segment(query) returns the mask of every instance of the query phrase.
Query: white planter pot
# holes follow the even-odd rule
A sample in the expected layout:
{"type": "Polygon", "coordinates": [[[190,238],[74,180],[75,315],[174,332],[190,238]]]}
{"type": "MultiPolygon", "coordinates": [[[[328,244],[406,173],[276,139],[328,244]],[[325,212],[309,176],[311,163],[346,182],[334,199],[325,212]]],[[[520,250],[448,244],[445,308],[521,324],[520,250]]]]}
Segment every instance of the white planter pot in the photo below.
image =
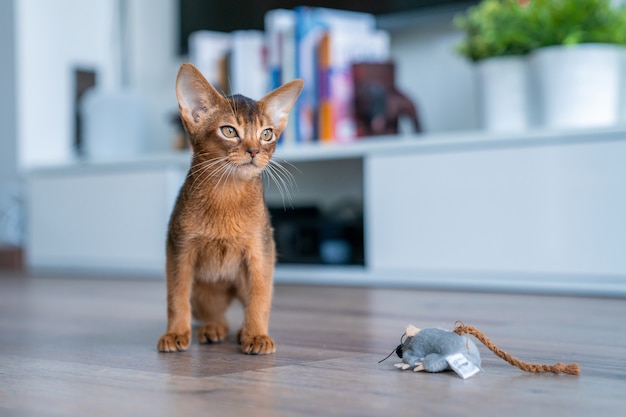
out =
{"type": "Polygon", "coordinates": [[[149,129],[148,108],[143,98],[130,90],[125,89],[106,91],[95,88],[84,93],[81,106],[84,134],[83,151],[86,158],[94,160],[112,160],[136,156],[144,152],[149,129]]]}
{"type": "Polygon", "coordinates": [[[507,56],[491,58],[479,61],[476,65],[478,80],[478,94],[482,119],[482,126],[485,130],[502,132],[509,131],[524,131],[531,125],[529,75],[527,58],[520,56],[507,56]]]}
{"type": "Polygon", "coordinates": [[[549,128],[573,128],[610,126],[619,124],[623,121],[624,79],[624,63],[626,59],[626,48],[608,44],[583,44],[575,46],[552,46],[539,49],[533,53],[530,59],[532,75],[537,85],[539,125],[549,128]]]}

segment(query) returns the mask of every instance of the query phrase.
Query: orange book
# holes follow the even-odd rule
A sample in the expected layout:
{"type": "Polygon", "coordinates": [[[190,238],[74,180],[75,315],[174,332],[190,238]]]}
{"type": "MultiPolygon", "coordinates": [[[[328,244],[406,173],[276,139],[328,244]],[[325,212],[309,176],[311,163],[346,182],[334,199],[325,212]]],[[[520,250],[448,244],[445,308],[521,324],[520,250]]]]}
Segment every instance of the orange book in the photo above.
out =
{"type": "Polygon", "coordinates": [[[333,108],[330,95],[329,77],[330,67],[330,33],[326,32],[323,36],[318,46],[318,93],[319,97],[318,120],[318,134],[320,142],[330,142],[334,140],[334,131],[333,108]]]}
{"type": "Polygon", "coordinates": [[[324,34],[319,41],[317,49],[317,72],[318,114],[317,127],[319,141],[326,142],[350,143],[357,139],[357,130],[354,103],[355,98],[352,65],[359,62],[383,62],[389,60],[389,35],[382,31],[349,31],[343,28],[337,29],[330,28],[324,34]]]}

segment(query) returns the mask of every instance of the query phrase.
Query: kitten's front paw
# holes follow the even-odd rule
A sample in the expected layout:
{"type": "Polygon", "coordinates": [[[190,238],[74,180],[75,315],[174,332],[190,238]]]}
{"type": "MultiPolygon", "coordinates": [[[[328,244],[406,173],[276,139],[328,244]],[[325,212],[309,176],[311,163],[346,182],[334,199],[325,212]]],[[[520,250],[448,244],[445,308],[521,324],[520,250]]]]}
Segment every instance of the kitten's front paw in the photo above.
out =
{"type": "Polygon", "coordinates": [[[218,343],[225,339],[228,333],[228,327],[220,324],[214,323],[208,323],[203,326],[199,329],[198,336],[200,343],[206,344],[207,343],[218,343]]]}
{"type": "Polygon", "coordinates": [[[240,342],[242,345],[242,349],[243,353],[255,355],[270,354],[276,351],[275,345],[273,339],[266,335],[260,335],[262,336],[242,337],[240,338],[240,342]]]}
{"type": "Polygon", "coordinates": [[[172,333],[168,332],[162,335],[158,342],[157,347],[160,352],[168,352],[185,351],[188,347],[190,343],[191,339],[191,331],[187,331],[181,334],[172,333]]]}

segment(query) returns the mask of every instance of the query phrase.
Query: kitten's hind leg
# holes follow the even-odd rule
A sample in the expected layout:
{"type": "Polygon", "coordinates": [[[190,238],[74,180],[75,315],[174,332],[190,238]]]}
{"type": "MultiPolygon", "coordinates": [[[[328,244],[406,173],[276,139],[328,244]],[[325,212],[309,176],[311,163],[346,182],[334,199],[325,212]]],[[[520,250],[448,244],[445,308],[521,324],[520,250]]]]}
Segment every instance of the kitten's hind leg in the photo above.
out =
{"type": "Polygon", "coordinates": [[[195,318],[203,322],[203,325],[199,328],[198,335],[200,343],[219,343],[227,337],[229,328],[225,313],[234,296],[234,290],[228,285],[220,283],[212,283],[196,282],[193,287],[191,299],[192,313],[195,318]]]}

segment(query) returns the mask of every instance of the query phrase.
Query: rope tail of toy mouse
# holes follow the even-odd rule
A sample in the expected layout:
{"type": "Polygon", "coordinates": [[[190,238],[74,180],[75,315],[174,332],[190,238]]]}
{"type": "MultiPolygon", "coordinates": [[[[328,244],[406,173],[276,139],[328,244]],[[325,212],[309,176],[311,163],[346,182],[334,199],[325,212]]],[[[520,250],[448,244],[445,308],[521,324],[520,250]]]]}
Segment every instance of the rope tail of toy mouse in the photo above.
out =
{"type": "Polygon", "coordinates": [[[472,326],[468,326],[461,322],[457,322],[455,326],[454,332],[460,335],[469,334],[473,336],[483,343],[484,345],[496,355],[506,361],[510,364],[517,367],[523,371],[537,373],[544,373],[551,372],[555,374],[563,373],[573,375],[580,375],[580,370],[578,364],[574,363],[570,364],[557,363],[553,365],[541,364],[533,364],[525,362],[502,350],[498,347],[479,330],[472,326]]]}

